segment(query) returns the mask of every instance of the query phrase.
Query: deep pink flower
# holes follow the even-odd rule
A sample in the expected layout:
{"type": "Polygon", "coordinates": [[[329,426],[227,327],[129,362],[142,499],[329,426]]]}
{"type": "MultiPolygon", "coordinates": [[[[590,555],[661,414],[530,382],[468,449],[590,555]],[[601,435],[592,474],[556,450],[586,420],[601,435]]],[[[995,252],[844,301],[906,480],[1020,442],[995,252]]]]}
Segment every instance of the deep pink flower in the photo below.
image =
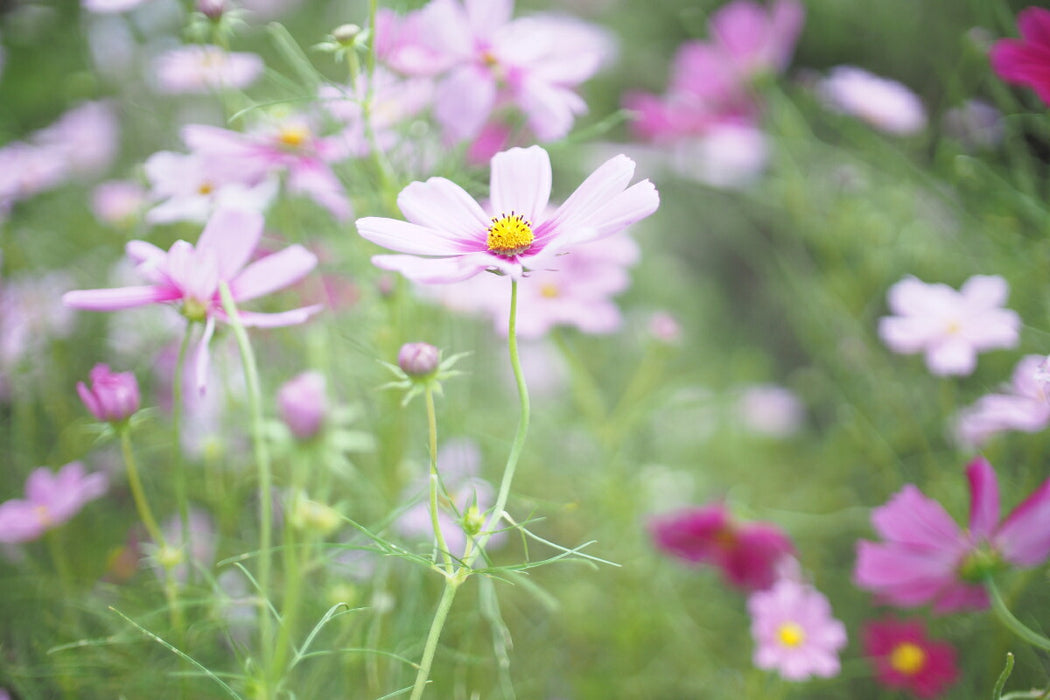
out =
{"type": "Polygon", "coordinates": [[[746,590],[762,590],[771,587],[777,578],[777,566],[784,557],[795,550],[787,534],[774,525],[760,522],[745,523],[734,521],[724,504],[717,503],[708,506],[685,509],[655,518],[650,522],[649,529],[657,548],[689,563],[714,565],[721,569],[730,584],[746,590]]]}
{"type": "Polygon", "coordinates": [[[1013,372],[1011,383],[1003,393],[994,393],[983,396],[976,403],[960,412],[956,422],[956,432],[960,442],[969,447],[979,446],[996,433],[1008,431],[1038,432],[1050,425],[1050,406],[1045,385],[1039,378],[1038,373],[1046,359],[1039,355],[1029,355],[1022,358],[1013,372]]]}
{"type": "Polygon", "coordinates": [[[76,388],[81,400],[97,420],[105,422],[124,422],[138,410],[140,401],[139,388],[134,374],[130,372],[114,373],[104,364],[97,364],[89,374],[91,384],[90,388],[82,382],[77,383],[76,388]]]}
{"type": "Polygon", "coordinates": [[[785,680],[802,681],[812,676],[829,677],[837,675],[840,669],[838,653],[847,643],[845,626],[831,616],[831,608],[826,597],[809,585],[785,578],[778,581],[770,589],[753,593],[748,600],[748,609],[752,617],[751,630],[756,645],[752,660],[757,668],[777,671],[785,680]]]}
{"type": "Polygon", "coordinates": [[[307,440],[317,435],[323,426],[328,410],[326,391],[326,381],[324,375],[315,371],[309,371],[301,374],[282,385],[277,394],[278,411],[282,420],[299,440],[307,440]]]}
{"type": "Polygon", "coordinates": [[[789,63],[804,20],[804,7],[796,0],[774,0],[768,10],[758,3],[745,0],[737,0],[724,6],[712,15],[709,24],[711,37],[723,54],[727,56],[740,74],[746,78],[768,72],[782,72],[789,63]]]}
{"type": "Polygon", "coordinates": [[[999,41],[992,47],[989,56],[993,69],[1004,80],[1010,83],[1024,85],[1034,89],[1044,103],[1050,104],[1050,10],[1038,7],[1029,7],[1020,12],[1017,20],[1021,39],[1004,39],[999,41]]]}
{"type": "Polygon", "coordinates": [[[87,503],[101,496],[106,491],[107,483],[103,473],[85,474],[82,463],[75,462],[65,465],[56,475],[44,467],[34,470],[27,479],[25,489],[26,499],[13,499],[0,504],[0,543],[18,543],[37,539],[46,531],[64,523],[70,519],[87,503]]]}
{"type": "Polygon", "coordinates": [[[1004,279],[998,276],[977,275],[970,278],[958,292],[943,284],[927,284],[913,277],[907,277],[891,287],[888,293],[889,309],[896,315],[880,318],[879,335],[891,350],[900,353],[925,352],[926,363],[931,372],[940,375],[968,375],[976,368],[977,352],[991,349],[1015,347],[1019,339],[1021,319],[1014,311],[1002,308],[1008,294],[1008,287],[1004,279]]]}
{"type": "MultiPolygon", "coordinates": [[[[115,311],[154,303],[177,302],[182,313],[189,321],[206,323],[197,356],[197,381],[202,390],[208,362],[207,348],[217,320],[228,321],[219,294],[220,282],[227,283],[234,301],[239,305],[293,284],[316,266],[318,258],[301,246],[295,245],[250,263],[250,259],[263,232],[264,220],[259,213],[227,209],[215,213],[207,223],[196,246],[180,239],[166,252],[146,241],[131,241],[127,246],[128,256],[138,264],[137,271],[151,284],[131,287],[72,291],[62,295],[63,303],[74,308],[93,311],[115,311]]],[[[242,325],[254,327],[275,327],[302,323],[321,307],[313,306],[273,314],[238,310],[242,325]]]]}
{"type": "Polygon", "coordinates": [[[371,217],[357,220],[358,231],[367,240],[408,255],[381,255],[373,257],[373,263],[384,269],[395,270],[418,282],[439,283],[461,281],[488,269],[520,279],[529,270],[550,266],[556,256],[575,245],[604,238],[655,212],[660,200],[653,184],[646,180],[627,187],[634,172],[634,162],[622,154],[609,160],[588,177],[554,213],[546,212],[551,189],[551,165],[547,152],[536,145],[526,149],[516,148],[498,154],[492,159],[489,215],[464,189],[443,177],[410,184],[398,195],[398,205],[408,221],[371,217]]]}
{"type": "Polygon", "coordinates": [[[988,605],[987,593],[980,583],[987,575],[1004,566],[1031,567],[1042,563],[1050,553],[1050,478],[1004,520],[999,523],[999,496],[995,472],[986,460],[977,457],[967,468],[971,497],[969,529],[960,529],[939,503],[926,497],[915,485],[907,485],[888,502],[872,512],[872,523],[883,542],[858,541],[854,583],[892,604],[905,607],[932,603],[934,611],[943,612],[966,608],[982,609],[988,605]]]}
{"type": "Polygon", "coordinates": [[[929,639],[923,625],[917,621],[887,620],[869,622],[865,627],[863,637],[865,654],[875,667],[877,679],[889,688],[906,690],[921,698],[937,698],[957,680],[959,672],[956,662],[956,651],[950,644],[929,639]]]}

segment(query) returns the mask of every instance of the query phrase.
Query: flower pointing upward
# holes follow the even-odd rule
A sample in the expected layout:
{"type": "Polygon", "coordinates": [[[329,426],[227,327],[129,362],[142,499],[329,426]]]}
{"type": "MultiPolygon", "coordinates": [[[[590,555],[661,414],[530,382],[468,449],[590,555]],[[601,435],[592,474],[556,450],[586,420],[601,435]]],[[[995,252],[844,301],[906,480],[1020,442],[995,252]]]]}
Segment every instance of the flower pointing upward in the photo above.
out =
{"type": "Polygon", "coordinates": [[[660,198],[648,179],[628,186],[634,172],[634,162],[622,154],[609,160],[588,177],[553,214],[547,211],[551,188],[551,165],[547,152],[538,146],[511,149],[494,156],[491,163],[490,215],[461,187],[447,179],[437,177],[408,185],[398,196],[398,205],[408,221],[368,216],[357,221],[358,232],[369,241],[407,255],[377,255],[372,260],[380,268],[397,271],[409,278],[422,283],[449,283],[467,279],[486,269],[518,279],[531,269],[538,269],[551,263],[555,256],[566,252],[573,245],[605,238],[655,212],[660,198]]]}
{"type": "MultiPolygon", "coordinates": [[[[226,283],[235,302],[239,304],[278,290],[296,282],[316,266],[318,258],[300,245],[294,245],[248,264],[265,227],[263,216],[255,212],[225,209],[218,211],[209,219],[196,246],[181,240],[175,242],[167,252],[145,241],[130,241],[126,249],[129,257],[137,263],[137,271],[151,284],[131,287],[72,291],[63,295],[63,303],[74,308],[93,311],[115,311],[154,303],[177,302],[181,312],[190,322],[202,322],[206,325],[198,349],[196,366],[198,387],[203,391],[208,361],[207,347],[214,330],[216,320],[229,321],[220,298],[220,285],[226,283]]],[[[322,307],[316,305],[279,313],[259,313],[238,310],[239,320],[245,327],[275,327],[302,323],[322,307]]]]}

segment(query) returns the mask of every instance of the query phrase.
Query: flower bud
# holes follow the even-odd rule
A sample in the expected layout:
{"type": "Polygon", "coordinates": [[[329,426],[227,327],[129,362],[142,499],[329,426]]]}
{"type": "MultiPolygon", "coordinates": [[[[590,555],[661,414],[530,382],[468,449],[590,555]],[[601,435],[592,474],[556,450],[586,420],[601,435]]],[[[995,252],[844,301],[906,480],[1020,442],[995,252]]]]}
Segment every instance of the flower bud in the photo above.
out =
{"type": "Polygon", "coordinates": [[[398,367],[408,375],[414,377],[422,377],[432,374],[437,371],[440,363],[440,352],[435,346],[421,342],[403,344],[398,354],[398,367]]]}
{"type": "Polygon", "coordinates": [[[485,517],[478,507],[474,502],[463,515],[462,524],[463,530],[467,535],[472,537],[478,535],[481,531],[485,523],[485,517]]]}
{"type": "Polygon", "coordinates": [[[339,43],[345,46],[351,45],[361,31],[361,27],[355,24],[349,23],[336,27],[332,32],[332,37],[339,43]]]}
{"type": "Polygon", "coordinates": [[[124,422],[139,408],[140,400],[139,388],[134,374],[130,372],[112,373],[106,364],[97,364],[89,374],[91,385],[90,389],[82,382],[77,383],[77,392],[87,408],[98,420],[106,422],[124,422]]]}
{"type": "Polygon", "coordinates": [[[279,416],[299,440],[307,440],[316,436],[323,426],[328,409],[326,394],[326,381],[323,375],[315,371],[309,371],[301,374],[286,383],[279,389],[277,397],[279,416]]]}
{"type": "Polygon", "coordinates": [[[308,499],[300,495],[295,497],[290,516],[290,522],[295,529],[305,532],[315,532],[322,536],[328,536],[344,522],[338,511],[322,503],[308,499]]]}
{"type": "Polygon", "coordinates": [[[201,13],[211,20],[216,21],[220,19],[226,9],[226,0],[197,0],[196,5],[197,11],[201,13]]]}

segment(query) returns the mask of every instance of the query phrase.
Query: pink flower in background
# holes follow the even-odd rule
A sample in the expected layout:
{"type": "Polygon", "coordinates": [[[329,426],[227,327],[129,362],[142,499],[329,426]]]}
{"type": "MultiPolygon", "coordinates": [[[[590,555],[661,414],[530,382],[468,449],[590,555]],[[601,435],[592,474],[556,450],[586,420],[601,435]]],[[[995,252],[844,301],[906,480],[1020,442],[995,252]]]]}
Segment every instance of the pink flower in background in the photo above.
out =
{"type": "Polygon", "coordinates": [[[857,586],[870,591],[891,604],[908,607],[932,603],[935,611],[946,612],[967,608],[981,609],[988,605],[987,593],[980,584],[984,577],[1000,568],[1011,566],[1025,568],[1041,564],[1050,553],[1050,478],[1000,523],[998,486],[994,470],[986,460],[977,457],[967,468],[971,497],[969,529],[960,529],[938,502],[928,498],[914,485],[907,485],[887,503],[872,512],[872,523],[883,542],[858,541],[854,581],[857,586]]]}
{"type": "Polygon", "coordinates": [[[770,589],[753,593],[748,600],[748,609],[752,618],[751,632],[756,644],[752,662],[760,669],[775,670],[786,680],[801,681],[813,676],[832,677],[840,672],[838,652],[846,646],[847,638],[845,626],[833,617],[830,605],[826,597],[811,586],[786,578],[776,582],[770,589]]]}
{"type": "Polygon", "coordinates": [[[81,382],[76,385],[77,392],[84,404],[97,420],[105,422],[122,422],[127,420],[138,410],[140,402],[139,387],[134,374],[130,372],[114,373],[104,364],[98,364],[90,372],[90,387],[81,382]]]}
{"type": "Polygon", "coordinates": [[[1017,21],[1021,39],[1004,39],[995,43],[989,54],[992,67],[999,76],[1007,82],[1033,88],[1044,103],[1050,104],[1050,10],[1038,7],[1028,7],[1019,13],[1017,21]]]}
{"type": "MultiPolygon", "coordinates": [[[[197,366],[198,387],[203,389],[208,363],[208,343],[213,333],[216,319],[226,321],[219,294],[220,282],[225,282],[238,305],[288,286],[299,280],[317,265],[317,257],[298,244],[278,252],[249,263],[263,232],[264,220],[258,213],[227,209],[219,211],[209,219],[196,246],[180,239],[166,252],[148,242],[132,240],[127,247],[128,256],[138,264],[138,271],[150,284],[144,286],[72,291],[62,295],[63,303],[74,308],[95,311],[115,311],[154,303],[177,302],[183,315],[191,321],[206,323],[198,349],[197,366]]],[[[239,310],[240,321],[246,326],[273,327],[302,323],[321,308],[316,306],[272,314],[239,310]]]]}
{"type": "Polygon", "coordinates": [[[262,74],[264,67],[261,57],[252,53],[228,52],[218,47],[209,45],[192,45],[172,49],[158,56],[153,62],[153,85],[159,92],[173,94],[204,94],[225,89],[243,89],[254,83],[262,74]]]}
{"type": "Polygon", "coordinates": [[[888,688],[906,690],[920,698],[936,698],[946,691],[959,677],[955,648],[950,644],[929,639],[921,622],[888,619],[866,623],[863,635],[865,654],[875,667],[877,680],[888,688]]]}
{"type": "Polygon", "coordinates": [[[97,101],[83,103],[63,114],[56,122],[34,134],[33,141],[37,146],[50,150],[65,160],[68,167],[75,174],[94,175],[107,169],[116,157],[119,147],[120,127],[114,106],[107,102],[97,101]]]}
{"type": "Polygon", "coordinates": [[[956,433],[960,441],[969,448],[979,446],[996,433],[1008,431],[1038,432],[1050,425],[1050,405],[1045,384],[1040,381],[1038,373],[1046,358],[1039,355],[1028,355],[1021,359],[1013,373],[1011,383],[1004,392],[985,395],[974,404],[962,410],[956,421],[956,433]]]}
{"type": "Polygon", "coordinates": [[[148,205],[146,190],[137,183],[129,181],[115,180],[101,183],[95,187],[92,193],[92,210],[95,216],[100,222],[120,227],[127,226],[137,221],[148,205]]]}
{"type": "Polygon", "coordinates": [[[660,198],[648,179],[628,187],[634,172],[634,162],[623,155],[612,158],[593,172],[555,212],[547,214],[551,185],[551,165],[546,151],[536,145],[527,149],[516,148],[496,155],[492,160],[489,215],[464,189],[443,177],[410,184],[398,195],[398,205],[408,221],[371,217],[357,220],[358,231],[367,240],[407,255],[378,255],[372,261],[380,268],[397,271],[414,280],[426,283],[446,283],[464,280],[488,269],[520,279],[527,271],[552,265],[555,257],[580,244],[606,238],[656,211],[660,198]]]}
{"type": "Polygon", "coordinates": [[[741,393],[735,405],[736,415],[746,427],[754,432],[774,437],[787,437],[799,431],[805,418],[805,408],[795,394],[787,388],[772,384],[760,384],[745,388],[741,393]]]}
{"type": "Polygon", "coordinates": [[[277,396],[278,412],[282,420],[289,428],[295,437],[301,440],[307,440],[317,435],[323,427],[328,409],[325,376],[313,370],[298,375],[284,384],[279,390],[277,396]]]}
{"type": "Polygon", "coordinates": [[[832,108],[857,117],[880,130],[897,135],[911,135],[923,130],[927,123],[925,108],[917,95],[901,83],[875,75],[860,68],[846,65],[833,68],[828,76],[820,83],[820,92],[832,108]]]}
{"type": "Polygon", "coordinates": [[[880,318],[879,337],[895,352],[907,354],[924,352],[927,366],[936,375],[969,375],[976,367],[977,353],[985,350],[1015,347],[1019,340],[1020,318],[1014,311],[1002,308],[1008,295],[1008,287],[1003,277],[978,275],[970,278],[958,292],[943,284],[927,284],[913,277],[907,277],[891,287],[888,293],[889,309],[896,315],[880,318]]]}
{"type": "Polygon", "coordinates": [[[477,136],[494,111],[509,105],[524,112],[529,129],[541,141],[559,140],[569,132],[576,116],[586,111],[586,104],[575,89],[594,74],[612,55],[612,40],[599,28],[567,17],[541,16],[512,19],[514,0],[433,0],[409,21],[409,27],[385,19],[386,29],[400,29],[400,36],[381,39],[387,53],[395,55],[401,68],[412,67],[411,55],[431,57],[431,66],[421,69],[424,75],[444,74],[437,87],[434,114],[450,142],[471,141],[477,136]],[[420,48],[410,53],[405,39],[418,41],[420,48]]]}
{"type": "Polygon", "coordinates": [[[242,133],[205,125],[188,125],[182,128],[182,138],[192,151],[201,155],[209,161],[223,161],[226,167],[240,170],[242,182],[253,184],[261,182],[271,175],[283,175],[289,191],[309,197],[326,209],[340,222],[350,217],[352,210],[343,185],[328,163],[345,156],[338,139],[319,136],[309,118],[299,115],[284,118],[248,133],[242,133]]]}
{"type": "Polygon", "coordinates": [[[86,474],[82,463],[74,462],[63,466],[56,475],[44,467],[34,470],[28,477],[25,487],[26,498],[10,500],[0,504],[0,543],[18,543],[37,539],[47,531],[68,521],[87,503],[100,497],[108,489],[104,474],[86,474]]]}
{"type": "Polygon", "coordinates": [[[752,591],[767,589],[775,583],[779,562],[795,550],[787,535],[775,525],[759,522],[748,523],[735,521],[722,503],[707,506],[690,508],[657,517],[650,522],[649,529],[657,548],[689,563],[714,565],[721,569],[728,582],[741,589],[752,591]]]}
{"type": "Polygon", "coordinates": [[[128,11],[146,2],[146,0],[81,0],[81,4],[83,8],[92,12],[101,13],[118,13],[128,11]]]}
{"type": "Polygon", "coordinates": [[[144,169],[151,186],[150,197],[159,202],[146,213],[146,220],[153,224],[187,221],[203,224],[218,209],[231,208],[262,212],[266,210],[276,195],[279,185],[278,176],[244,171],[237,162],[198,153],[183,154],[161,151],[147,158],[144,169]]]}
{"type": "MultiPolygon", "coordinates": [[[[188,513],[188,542],[183,541],[184,534],[180,517],[174,516],[168,519],[162,526],[162,533],[166,546],[173,551],[182,550],[183,555],[180,561],[172,567],[172,575],[176,581],[184,584],[188,580],[191,567],[207,570],[211,568],[215,558],[217,547],[217,533],[211,516],[203,509],[192,507],[188,513]]],[[[157,577],[163,580],[166,570],[155,558],[153,564],[157,577]]]]}
{"type": "Polygon", "coordinates": [[[801,3],[796,0],[774,0],[767,11],[760,3],[744,0],[737,0],[722,7],[711,16],[709,28],[712,39],[718,48],[729,60],[740,75],[749,78],[765,73],[779,73],[785,70],[790,60],[804,21],[805,12],[801,3]]]}
{"type": "Polygon", "coordinates": [[[50,372],[48,344],[52,339],[69,337],[75,325],[74,313],[56,299],[55,290],[69,287],[71,278],[63,272],[37,273],[3,280],[0,286],[0,399],[7,396],[16,380],[28,386],[46,372],[50,372]]]}

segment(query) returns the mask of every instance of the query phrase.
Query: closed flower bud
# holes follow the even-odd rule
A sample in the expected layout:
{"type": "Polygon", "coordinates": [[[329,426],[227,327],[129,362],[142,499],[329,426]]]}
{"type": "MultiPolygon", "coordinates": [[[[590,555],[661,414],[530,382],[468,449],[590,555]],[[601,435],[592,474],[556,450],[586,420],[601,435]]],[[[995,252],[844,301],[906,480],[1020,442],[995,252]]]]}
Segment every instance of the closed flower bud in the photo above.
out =
{"type": "Polygon", "coordinates": [[[437,371],[440,363],[440,352],[435,346],[421,342],[403,344],[398,355],[398,365],[408,376],[421,377],[432,374],[437,371]]]}
{"type": "Polygon", "coordinates": [[[106,364],[98,364],[89,372],[90,388],[82,382],[77,383],[77,392],[87,408],[98,420],[106,422],[123,422],[138,410],[140,402],[139,388],[134,374],[130,372],[112,373],[106,364]]]}
{"type": "Polygon", "coordinates": [[[361,27],[355,24],[350,23],[341,25],[335,28],[332,32],[332,37],[339,43],[345,46],[352,44],[361,31],[361,27]]]}
{"type": "Polygon", "coordinates": [[[323,426],[328,410],[326,392],[326,381],[323,375],[315,371],[309,371],[301,374],[284,384],[278,392],[277,398],[279,414],[282,420],[299,440],[307,440],[317,435],[323,426]]]}
{"type": "Polygon", "coordinates": [[[201,13],[213,21],[220,19],[226,9],[226,0],[197,0],[196,7],[197,11],[201,13]]]}

